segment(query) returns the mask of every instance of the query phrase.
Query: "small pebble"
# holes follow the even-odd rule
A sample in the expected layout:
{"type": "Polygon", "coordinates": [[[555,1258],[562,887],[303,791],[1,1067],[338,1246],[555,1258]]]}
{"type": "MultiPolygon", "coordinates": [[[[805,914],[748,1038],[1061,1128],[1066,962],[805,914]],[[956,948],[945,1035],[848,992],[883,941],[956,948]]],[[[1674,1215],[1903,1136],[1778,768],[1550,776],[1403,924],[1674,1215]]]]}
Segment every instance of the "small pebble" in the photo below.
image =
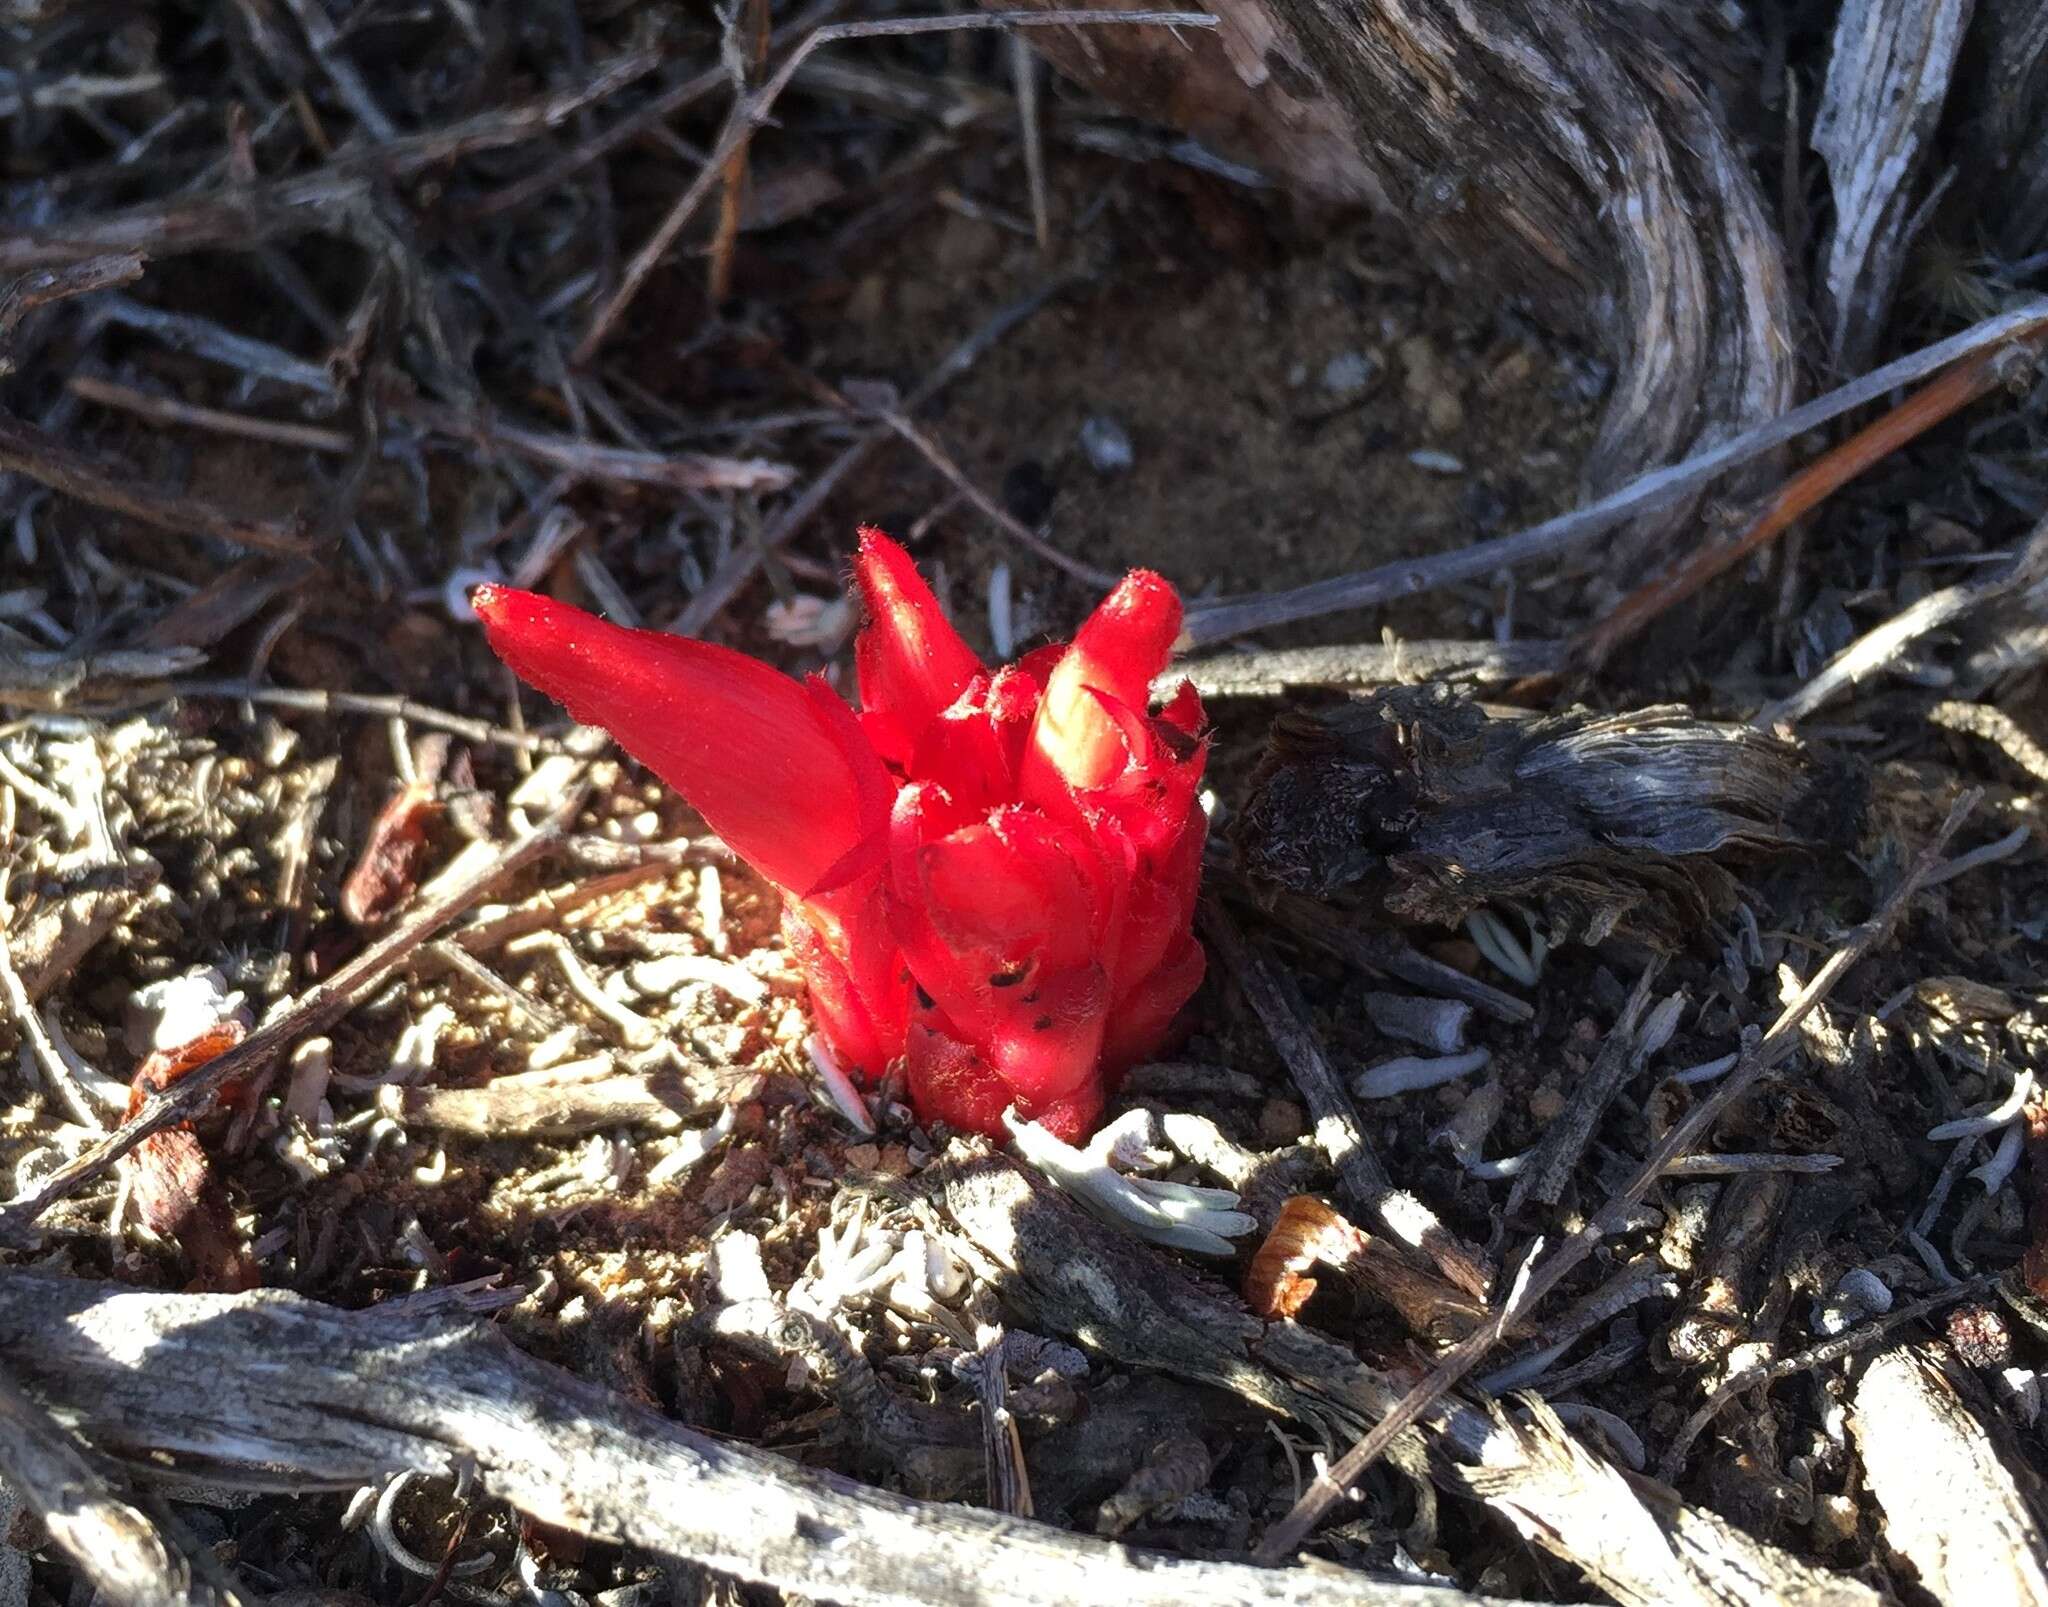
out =
{"type": "Polygon", "coordinates": [[[909,1176],[914,1167],[908,1147],[900,1142],[881,1146],[877,1160],[871,1170],[882,1177],[899,1178],[909,1176]]]}
{"type": "Polygon", "coordinates": [[[845,305],[845,316],[849,322],[859,325],[871,325],[879,323],[886,313],[888,283],[882,274],[871,274],[857,284],[845,305]]]}
{"type": "Polygon", "coordinates": [[[1464,408],[1457,393],[1458,373],[1432,341],[1421,335],[1402,341],[1398,352],[1404,371],[1404,389],[1408,408],[1422,415],[1431,433],[1440,438],[1461,433],[1465,422],[1464,408]]]}
{"type": "Polygon", "coordinates": [[[1539,1087],[1530,1095],[1528,1106],[1529,1116],[1538,1123],[1547,1123],[1555,1119],[1563,1109],[1564,1099],[1559,1089],[1553,1085],[1546,1084],[1539,1087]]]}
{"type": "Polygon", "coordinates": [[[1365,353],[1353,350],[1341,353],[1329,360],[1322,371],[1321,384],[1325,390],[1337,395],[1352,395],[1364,389],[1374,377],[1375,364],[1365,353]]]}
{"type": "Polygon", "coordinates": [[[1419,449],[1408,454],[1409,464],[1430,472],[1450,476],[1463,474],[1466,470],[1463,461],[1450,453],[1432,449],[1419,449]]]}
{"type": "Polygon", "coordinates": [[[1812,1323],[1813,1331],[1823,1337],[1835,1337],[1867,1318],[1889,1312],[1894,1302],[1893,1293],[1878,1275],[1868,1268],[1858,1267],[1845,1272],[1838,1281],[1831,1295],[1815,1314],[1812,1323]]]}
{"type": "Polygon", "coordinates": [[[1588,404],[1596,403],[1603,399],[1612,383],[1614,371],[1607,363],[1587,356],[1566,360],[1562,363],[1567,390],[1578,400],[1588,404]]]}
{"type": "Polygon", "coordinates": [[[1121,423],[1108,415],[1094,414],[1083,421],[1078,434],[1079,445],[1093,468],[1104,475],[1120,473],[1130,469],[1134,462],[1134,451],[1129,435],[1121,423]]]}

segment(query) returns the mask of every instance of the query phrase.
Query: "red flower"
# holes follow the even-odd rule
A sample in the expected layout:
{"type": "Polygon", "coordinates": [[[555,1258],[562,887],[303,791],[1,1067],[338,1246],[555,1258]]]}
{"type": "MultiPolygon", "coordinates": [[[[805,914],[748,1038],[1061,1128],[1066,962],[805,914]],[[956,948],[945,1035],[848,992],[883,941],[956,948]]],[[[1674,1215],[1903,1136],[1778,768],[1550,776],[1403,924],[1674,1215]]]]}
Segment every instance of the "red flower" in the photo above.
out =
{"type": "Polygon", "coordinates": [[[817,1027],[843,1063],[873,1077],[904,1056],[919,1117],[995,1135],[1009,1106],[1069,1139],[1091,1128],[1116,1077],[1158,1046],[1203,975],[1204,956],[1191,931],[1206,825],[1195,796],[1206,753],[1199,699],[1185,684],[1156,717],[1147,712],[1151,680],[1164,668],[1181,619],[1177,595],[1158,575],[1132,572],[1065,646],[1048,647],[990,673],[951,627],[906,552],[876,530],[863,530],[855,573],[869,613],[855,650],[862,709],[856,716],[819,676],[802,683],[727,648],[656,632],[627,630],[546,598],[487,584],[472,596],[493,648],[521,677],[564,704],[577,720],[599,725],[688,800],[737,853],[785,894],[784,933],[808,980],[817,1027]]]}

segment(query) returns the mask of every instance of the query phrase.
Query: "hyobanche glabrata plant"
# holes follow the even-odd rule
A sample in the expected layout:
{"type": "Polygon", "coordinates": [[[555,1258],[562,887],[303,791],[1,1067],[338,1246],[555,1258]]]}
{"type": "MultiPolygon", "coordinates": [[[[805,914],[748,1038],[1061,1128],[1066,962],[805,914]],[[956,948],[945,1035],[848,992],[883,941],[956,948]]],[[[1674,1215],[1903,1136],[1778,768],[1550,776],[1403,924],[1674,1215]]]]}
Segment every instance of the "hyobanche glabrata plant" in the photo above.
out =
{"type": "Polygon", "coordinates": [[[1135,570],[1105,598],[1072,639],[990,671],[965,644],[903,548],[873,529],[862,531],[854,576],[867,613],[855,646],[858,712],[819,675],[800,681],[730,648],[653,631],[628,629],[537,594],[484,584],[472,596],[492,647],[516,673],[586,723],[598,725],[691,804],[736,853],[783,894],[783,933],[807,980],[816,1028],[842,1065],[874,1079],[902,1060],[917,1116],[1000,1137],[1007,1109],[1071,1140],[1092,1128],[1120,1074],[1159,1047],[1204,974],[1204,954],[1192,931],[1207,823],[1196,795],[1208,749],[1199,697],[1184,683],[1154,715],[1148,699],[1181,624],[1179,596],[1160,575],[1135,570]]]}

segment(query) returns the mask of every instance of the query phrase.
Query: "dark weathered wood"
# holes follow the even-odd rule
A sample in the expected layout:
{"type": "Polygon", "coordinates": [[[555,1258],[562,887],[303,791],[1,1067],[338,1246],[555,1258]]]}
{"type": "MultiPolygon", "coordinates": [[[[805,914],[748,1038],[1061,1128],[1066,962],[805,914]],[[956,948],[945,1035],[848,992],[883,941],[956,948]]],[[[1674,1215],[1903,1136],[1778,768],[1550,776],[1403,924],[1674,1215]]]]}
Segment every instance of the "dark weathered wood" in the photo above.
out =
{"type": "Polygon", "coordinates": [[[133,1505],[95,1468],[78,1445],[18,1386],[10,1374],[0,1369],[0,1474],[16,1488],[48,1531],[53,1550],[67,1557],[109,1601],[126,1607],[211,1607],[223,1599],[211,1591],[194,1592],[191,1564],[170,1545],[147,1515],[133,1505]]]}
{"type": "Polygon", "coordinates": [[[1470,700],[1440,686],[1392,689],[1353,705],[1282,716],[1234,832],[1251,875],[1310,896],[1355,898],[1405,919],[1453,924],[1491,899],[1540,909],[1552,941],[1600,941],[1617,929],[1669,947],[1733,893],[1727,862],[1852,840],[1868,786],[1858,769],[1756,728],[1708,722],[1675,705],[1607,715],[1581,709],[1535,719],[1496,718],[1470,700]]]}
{"type": "Polygon", "coordinates": [[[1457,683],[1495,683],[1554,672],[1564,666],[1563,644],[1552,641],[1423,641],[1273,649],[1219,654],[1174,664],[1154,683],[1159,696],[1169,696],[1183,679],[1193,683],[1203,698],[1273,696],[1295,689],[1360,689],[1441,679],[1457,683]]]}
{"type": "Polygon", "coordinates": [[[135,1459],[172,1455],[183,1469],[279,1490],[353,1489],[405,1468],[448,1479],[472,1469],[482,1489],[548,1524],[850,1607],[1048,1607],[1102,1600],[1147,1607],[1475,1607],[1484,1600],[1456,1590],[1388,1584],[1339,1570],[1269,1570],[1161,1556],[972,1508],[914,1501],[691,1431],[633,1402],[517,1352],[496,1330],[458,1317],[347,1312],[273,1291],[234,1297],[159,1294],[33,1272],[0,1269],[0,1352],[46,1406],[100,1449],[135,1459]]]}
{"type": "Polygon", "coordinates": [[[2018,259],[2041,249],[2048,236],[2048,9],[2035,0],[1979,0],[1973,53],[1980,66],[1967,100],[1973,123],[1973,157],[1967,177],[1981,198],[1971,214],[1993,238],[2002,256],[2018,259]]]}

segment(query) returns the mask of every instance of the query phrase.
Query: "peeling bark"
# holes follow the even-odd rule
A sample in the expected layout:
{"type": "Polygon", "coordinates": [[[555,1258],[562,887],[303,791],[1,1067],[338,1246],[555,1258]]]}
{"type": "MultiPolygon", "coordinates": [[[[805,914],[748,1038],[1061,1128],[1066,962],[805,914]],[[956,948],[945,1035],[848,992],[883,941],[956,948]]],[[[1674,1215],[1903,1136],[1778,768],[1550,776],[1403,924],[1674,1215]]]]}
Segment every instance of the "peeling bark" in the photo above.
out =
{"type": "Polygon", "coordinates": [[[1816,298],[1833,365],[1840,376],[1860,371],[1872,358],[1900,278],[1906,254],[1924,209],[1914,188],[1948,95],[1953,69],[1970,21],[1974,0],[1846,0],[1836,21],[1822,102],[1815,120],[1812,143],[1827,165],[1836,214],[1820,259],[1816,298]]]}

